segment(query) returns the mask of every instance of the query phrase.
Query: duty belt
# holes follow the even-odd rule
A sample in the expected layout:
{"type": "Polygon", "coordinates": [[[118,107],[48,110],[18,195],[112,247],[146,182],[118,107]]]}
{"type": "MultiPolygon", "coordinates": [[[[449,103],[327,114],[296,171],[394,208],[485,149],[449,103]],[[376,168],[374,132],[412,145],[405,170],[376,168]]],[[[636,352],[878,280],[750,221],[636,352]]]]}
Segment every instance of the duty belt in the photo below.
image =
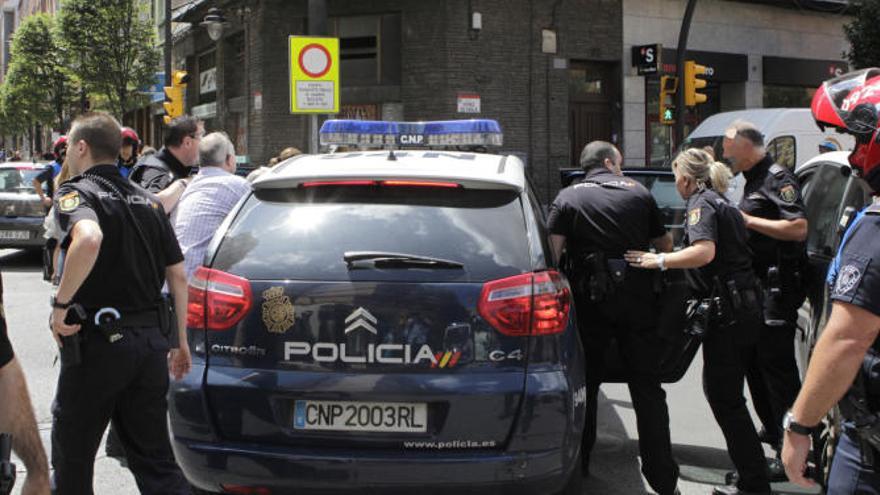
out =
{"type": "Polygon", "coordinates": [[[158,309],[154,309],[123,313],[112,307],[105,307],[103,308],[86,310],[86,321],[91,326],[93,326],[102,332],[109,342],[114,343],[123,338],[122,330],[126,328],[145,327],[161,327],[160,317],[158,309]]]}

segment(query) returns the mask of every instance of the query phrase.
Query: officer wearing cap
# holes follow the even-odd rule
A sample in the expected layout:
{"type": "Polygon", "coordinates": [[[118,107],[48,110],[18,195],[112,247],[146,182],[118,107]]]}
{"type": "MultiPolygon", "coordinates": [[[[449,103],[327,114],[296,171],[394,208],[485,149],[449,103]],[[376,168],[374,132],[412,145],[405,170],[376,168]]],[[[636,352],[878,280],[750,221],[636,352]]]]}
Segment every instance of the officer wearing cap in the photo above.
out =
{"type": "Polygon", "coordinates": [[[812,442],[810,435],[830,409],[837,403],[843,418],[842,430],[833,459],[826,493],[837,495],[880,495],[880,245],[877,241],[880,236],[880,147],[880,120],[877,109],[880,102],[880,69],[869,69],[844,75],[823,84],[815,94],[812,105],[813,115],[819,125],[835,127],[856,137],[856,147],[849,157],[851,166],[868,184],[875,196],[873,204],[859,214],[845,233],[828,275],[829,291],[832,302],[831,313],[812,354],[802,390],[783,422],[785,433],[783,459],[788,476],[794,482],[807,487],[814,484],[805,474],[806,462],[812,442]]]}
{"type": "Polygon", "coordinates": [[[176,181],[189,176],[192,167],[197,164],[199,159],[198,148],[199,143],[204,134],[203,122],[194,117],[186,115],[173,119],[165,131],[164,146],[155,154],[142,157],[138,163],[132,168],[129,177],[131,181],[153,193],[157,193],[163,190],[176,181]]]}
{"type": "MultiPolygon", "coordinates": [[[[749,233],[749,245],[754,256],[753,266],[763,288],[764,316],[757,349],[757,358],[750,368],[748,379],[750,389],[765,428],[764,439],[778,450],[782,433],[780,426],[782,417],[793,402],[800,388],[800,377],[795,359],[794,346],[798,309],[806,298],[804,271],[806,264],[806,250],[807,222],[799,184],[791,171],[777,164],[764,148],[763,136],[754,125],[743,121],[736,121],[728,129],[723,140],[724,157],[729,159],[736,170],[743,172],[747,182],[739,206],[749,233]]],[[[777,461],[772,461],[770,466],[775,478],[782,477],[782,468],[777,461]]]]}
{"type": "Polygon", "coordinates": [[[549,226],[554,254],[558,260],[565,248],[568,261],[567,273],[572,281],[578,315],[590,315],[580,320],[587,361],[587,415],[582,450],[584,470],[588,470],[590,452],[596,440],[598,392],[604,372],[602,363],[612,340],[617,341],[628,372],[628,384],[637,418],[643,473],[653,489],[660,495],[676,494],[679,469],[672,456],[666,395],[660,384],[658,346],[660,341],[656,331],[658,307],[652,275],[648,271],[627,267],[623,254],[630,249],[647,250],[651,245],[664,252],[672,250],[672,239],[665,229],[658,206],[649,191],[637,181],[621,176],[621,153],[611,143],[596,141],[585,146],[579,161],[587,173],[583,180],[561,191],[550,207],[549,226]]]}
{"type": "Polygon", "coordinates": [[[183,258],[170,224],[157,197],[122,178],[115,164],[121,143],[120,125],[106,113],[92,113],[76,118],[69,134],[68,162],[75,177],[60,187],[55,200],[56,217],[63,233],[61,245],[66,255],[60,282],[52,303],[50,326],[61,348],[62,364],[53,408],[52,459],[57,494],[91,494],[94,457],[107,422],[113,422],[128,454],[128,463],[143,494],[189,494],[189,487],[174,460],[168,437],[166,397],[169,371],[178,379],[189,371],[191,360],[185,336],[186,299],[187,295],[183,258]],[[173,322],[160,291],[166,279],[173,295],[177,317],[173,322]],[[169,352],[169,332],[176,332],[181,345],[169,352]]]}

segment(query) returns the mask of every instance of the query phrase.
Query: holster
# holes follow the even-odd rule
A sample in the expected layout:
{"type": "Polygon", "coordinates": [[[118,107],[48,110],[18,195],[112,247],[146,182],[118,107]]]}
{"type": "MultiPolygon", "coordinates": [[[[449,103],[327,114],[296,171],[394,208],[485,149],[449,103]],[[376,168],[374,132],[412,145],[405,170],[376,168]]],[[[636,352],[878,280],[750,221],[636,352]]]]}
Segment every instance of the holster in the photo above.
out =
{"type": "Polygon", "coordinates": [[[571,272],[574,274],[573,279],[580,293],[586,295],[591,302],[599,302],[605,300],[612,290],[612,282],[607,263],[604,253],[598,252],[593,252],[585,254],[571,256],[571,272]]]}
{"type": "MultiPolygon", "coordinates": [[[[82,363],[82,356],[81,345],[83,337],[83,330],[70,336],[60,336],[61,346],[59,353],[62,368],[68,368],[78,366],[82,363]]],[[[85,309],[79,304],[73,304],[68,310],[64,323],[70,325],[83,325],[87,318],[85,309]]]]}
{"type": "Polygon", "coordinates": [[[877,466],[876,462],[880,462],[880,458],[877,457],[880,452],[880,339],[876,339],[872,346],[866,353],[852,386],[839,404],[840,411],[844,419],[852,423],[859,439],[863,461],[869,465],[877,466]]]}
{"type": "Polygon", "coordinates": [[[163,296],[160,300],[158,305],[159,319],[159,327],[162,334],[167,338],[172,334],[172,329],[176,328],[176,320],[173,299],[169,294],[163,294],[163,296]]]}
{"type": "Polygon", "coordinates": [[[11,460],[12,435],[3,432],[0,436],[0,495],[6,495],[10,494],[15,483],[16,477],[16,466],[11,460]]]}

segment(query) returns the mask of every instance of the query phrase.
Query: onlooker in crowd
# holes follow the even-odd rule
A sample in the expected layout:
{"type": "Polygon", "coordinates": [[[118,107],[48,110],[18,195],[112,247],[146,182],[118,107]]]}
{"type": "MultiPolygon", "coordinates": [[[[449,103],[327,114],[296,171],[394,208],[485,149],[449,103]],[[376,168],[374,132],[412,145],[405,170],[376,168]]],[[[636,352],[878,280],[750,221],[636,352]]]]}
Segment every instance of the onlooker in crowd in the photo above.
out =
{"type": "Polygon", "coordinates": [[[2,305],[2,279],[0,279],[0,399],[0,433],[12,434],[13,449],[22,460],[27,471],[27,475],[22,486],[21,495],[49,495],[50,491],[48,461],[42,445],[22,368],[14,355],[12,347],[7,335],[7,328],[2,305]]]}
{"type": "Polygon", "coordinates": [[[198,162],[198,148],[199,142],[204,135],[203,123],[195,117],[185,115],[174,119],[167,128],[163,147],[158,153],[144,157],[134,166],[129,176],[130,180],[151,192],[156,193],[166,188],[177,180],[189,176],[191,167],[198,162]]]}
{"type": "Polygon", "coordinates": [[[54,180],[60,172],[65,158],[67,146],[67,140],[66,136],[61,136],[54,142],[53,147],[55,160],[51,163],[39,174],[31,181],[36,192],[40,197],[42,203],[47,211],[52,205],[55,186],[54,180]],[[46,190],[41,186],[46,183],[46,190]]]}
{"type": "Polygon", "coordinates": [[[138,161],[138,151],[140,147],[140,141],[136,132],[131,127],[122,127],[122,145],[117,162],[121,175],[126,178],[130,175],[132,169],[138,161]]]}
{"type": "Polygon", "coordinates": [[[819,154],[836,151],[840,151],[842,148],[841,144],[835,138],[831,137],[826,137],[818,146],[819,154]]]}
{"type": "Polygon", "coordinates": [[[266,172],[279,163],[298,155],[303,154],[300,150],[294,147],[288,147],[281,151],[278,156],[274,157],[269,161],[268,165],[254,170],[247,176],[247,181],[252,182],[261,175],[266,172]]]}
{"type": "Polygon", "coordinates": [[[176,210],[172,216],[172,223],[185,259],[185,271],[188,279],[201,263],[206,249],[218,227],[239,200],[250,191],[249,181],[235,175],[236,167],[235,148],[224,133],[213,133],[204,137],[199,145],[200,165],[199,171],[181,197],[176,210]]]}

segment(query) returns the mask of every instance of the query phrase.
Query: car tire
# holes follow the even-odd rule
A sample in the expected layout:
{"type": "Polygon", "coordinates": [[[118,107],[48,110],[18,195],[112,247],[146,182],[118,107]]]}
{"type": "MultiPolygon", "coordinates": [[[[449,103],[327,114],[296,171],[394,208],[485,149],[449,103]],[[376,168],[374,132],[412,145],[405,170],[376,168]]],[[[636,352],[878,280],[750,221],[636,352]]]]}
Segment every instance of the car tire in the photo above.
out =
{"type": "Polygon", "coordinates": [[[583,469],[581,459],[581,455],[580,453],[574,461],[574,465],[570,475],[565,485],[558,495],[582,495],[583,491],[583,469]]]}

